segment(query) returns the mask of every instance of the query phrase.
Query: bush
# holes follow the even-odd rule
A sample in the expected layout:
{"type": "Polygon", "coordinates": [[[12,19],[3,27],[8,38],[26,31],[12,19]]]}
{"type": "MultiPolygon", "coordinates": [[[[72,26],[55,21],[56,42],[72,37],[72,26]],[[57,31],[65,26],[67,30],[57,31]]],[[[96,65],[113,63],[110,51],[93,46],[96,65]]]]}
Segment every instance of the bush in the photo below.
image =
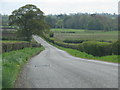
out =
{"type": "Polygon", "coordinates": [[[49,33],[49,37],[54,37],[54,33],[52,31],[49,33]]]}
{"type": "Polygon", "coordinates": [[[85,53],[91,54],[95,56],[100,56],[111,55],[112,54],[112,50],[111,43],[104,42],[92,41],[87,41],[83,43],[79,46],[81,47],[78,49],[81,51],[87,52],[85,53]]]}
{"type": "Polygon", "coordinates": [[[114,55],[120,55],[120,40],[117,41],[112,44],[112,51],[114,55]]]}

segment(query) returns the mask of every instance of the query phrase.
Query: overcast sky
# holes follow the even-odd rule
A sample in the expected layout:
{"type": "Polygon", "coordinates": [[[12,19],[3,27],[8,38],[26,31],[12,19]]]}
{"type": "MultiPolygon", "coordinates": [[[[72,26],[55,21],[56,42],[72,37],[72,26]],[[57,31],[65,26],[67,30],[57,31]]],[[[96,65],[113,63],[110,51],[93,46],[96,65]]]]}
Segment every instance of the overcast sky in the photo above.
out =
{"type": "Polygon", "coordinates": [[[118,13],[118,1],[120,0],[0,0],[0,13],[5,14],[11,14],[12,11],[19,8],[19,7],[23,6],[27,4],[33,4],[35,5],[42,10],[45,14],[45,15],[52,14],[62,14],[67,13],[65,14],[74,13],[86,13],[84,12],[91,13],[104,13],[102,12],[107,13],[118,13]]]}

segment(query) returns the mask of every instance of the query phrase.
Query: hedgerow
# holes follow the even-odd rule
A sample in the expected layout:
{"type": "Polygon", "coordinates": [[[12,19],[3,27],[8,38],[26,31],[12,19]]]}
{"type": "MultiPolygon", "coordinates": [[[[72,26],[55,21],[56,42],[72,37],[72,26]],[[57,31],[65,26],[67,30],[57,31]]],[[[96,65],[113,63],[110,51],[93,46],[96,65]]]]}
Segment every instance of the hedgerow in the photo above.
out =
{"type": "Polygon", "coordinates": [[[52,43],[57,45],[60,46],[64,47],[65,48],[69,48],[76,49],[80,51],[85,52],[92,55],[96,56],[100,56],[113,55],[120,55],[120,41],[119,41],[112,43],[107,42],[93,41],[85,41],[82,43],[78,43],[76,44],[72,43],[68,43],[57,41],[53,38],[50,38],[46,37],[45,39],[50,42],[52,42],[52,43]]]}
{"type": "Polygon", "coordinates": [[[79,50],[82,51],[83,51],[89,54],[91,54],[95,56],[102,56],[111,55],[112,53],[112,44],[110,43],[105,42],[91,41],[88,41],[84,42],[78,46],[80,47],[79,50]]]}
{"type": "Polygon", "coordinates": [[[41,46],[41,45],[37,43],[33,43],[25,41],[3,41],[2,44],[2,53],[11,51],[16,50],[22,49],[28,47],[37,47],[41,46]]]}

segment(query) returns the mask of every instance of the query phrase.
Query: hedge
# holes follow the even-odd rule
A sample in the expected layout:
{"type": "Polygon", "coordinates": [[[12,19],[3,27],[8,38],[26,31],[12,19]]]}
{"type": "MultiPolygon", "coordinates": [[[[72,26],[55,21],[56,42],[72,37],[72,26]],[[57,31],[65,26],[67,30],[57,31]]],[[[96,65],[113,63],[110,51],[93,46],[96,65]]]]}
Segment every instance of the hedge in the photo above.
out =
{"type": "Polygon", "coordinates": [[[79,45],[79,50],[82,51],[87,52],[85,53],[91,54],[95,56],[102,56],[111,55],[112,53],[112,44],[110,43],[105,42],[91,41],[85,41],[87,42],[83,42],[83,43],[79,45]]]}
{"type": "Polygon", "coordinates": [[[82,40],[76,39],[72,40],[66,39],[67,40],[63,40],[63,42],[68,43],[83,43],[84,41],[88,41],[86,40],[82,40]]]}
{"type": "Polygon", "coordinates": [[[2,32],[2,37],[0,39],[3,40],[14,40],[27,41],[27,37],[21,37],[17,36],[17,35],[16,31],[2,30],[4,31],[0,31],[1,34],[2,32]]]}
{"type": "MultiPolygon", "coordinates": [[[[76,43],[74,44],[78,43],[82,43],[86,41],[90,41],[89,40],[85,40],[77,39],[65,39],[67,40],[63,40],[63,42],[68,43],[76,43]]],[[[100,40],[95,40],[101,42],[105,42],[112,43],[112,41],[100,40]]]]}
{"type": "Polygon", "coordinates": [[[2,53],[11,51],[16,50],[22,49],[28,47],[37,47],[41,46],[41,45],[37,43],[33,43],[22,41],[24,42],[20,41],[16,42],[13,42],[9,41],[11,42],[2,42],[2,53]]]}
{"type": "Polygon", "coordinates": [[[79,49],[79,44],[71,44],[62,42],[56,41],[54,41],[54,44],[67,48],[78,49],[79,49]]]}
{"type": "Polygon", "coordinates": [[[100,56],[113,55],[120,55],[120,41],[119,41],[112,43],[106,42],[92,41],[86,41],[82,43],[76,44],[72,43],[68,43],[57,41],[56,41],[52,38],[45,38],[46,40],[53,43],[54,44],[55,44],[59,46],[61,46],[65,48],[70,48],[79,50],[83,52],[85,52],[92,55],[96,56],[100,56]]]}
{"type": "Polygon", "coordinates": [[[120,40],[117,41],[112,44],[112,50],[113,54],[118,55],[120,55],[120,40]]]}

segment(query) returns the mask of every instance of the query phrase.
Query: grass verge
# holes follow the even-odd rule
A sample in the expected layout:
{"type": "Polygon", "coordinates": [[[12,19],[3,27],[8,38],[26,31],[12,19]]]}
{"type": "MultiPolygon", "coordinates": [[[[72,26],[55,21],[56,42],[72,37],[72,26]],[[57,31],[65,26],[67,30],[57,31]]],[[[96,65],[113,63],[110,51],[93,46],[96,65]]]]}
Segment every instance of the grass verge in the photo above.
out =
{"type": "Polygon", "coordinates": [[[120,60],[119,59],[120,55],[112,55],[99,57],[88,54],[84,52],[83,52],[73,49],[61,47],[52,43],[49,44],[51,44],[58,48],[63,50],[69,53],[70,55],[82,58],[88,59],[97,60],[109,62],[116,63],[120,63],[120,60]]]}
{"type": "Polygon", "coordinates": [[[9,52],[2,54],[2,62],[3,60],[2,64],[3,68],[2,66],[2,77],[3,75],[2,80],[2,88],[12,88],[14,85],[16,79],[20,71],[20,68],[33,56],[37,54],[43,50],[44,50],[44,47],[39,47],[37,48],[25,48],[20,50],[14,51],[9,52]]]}

